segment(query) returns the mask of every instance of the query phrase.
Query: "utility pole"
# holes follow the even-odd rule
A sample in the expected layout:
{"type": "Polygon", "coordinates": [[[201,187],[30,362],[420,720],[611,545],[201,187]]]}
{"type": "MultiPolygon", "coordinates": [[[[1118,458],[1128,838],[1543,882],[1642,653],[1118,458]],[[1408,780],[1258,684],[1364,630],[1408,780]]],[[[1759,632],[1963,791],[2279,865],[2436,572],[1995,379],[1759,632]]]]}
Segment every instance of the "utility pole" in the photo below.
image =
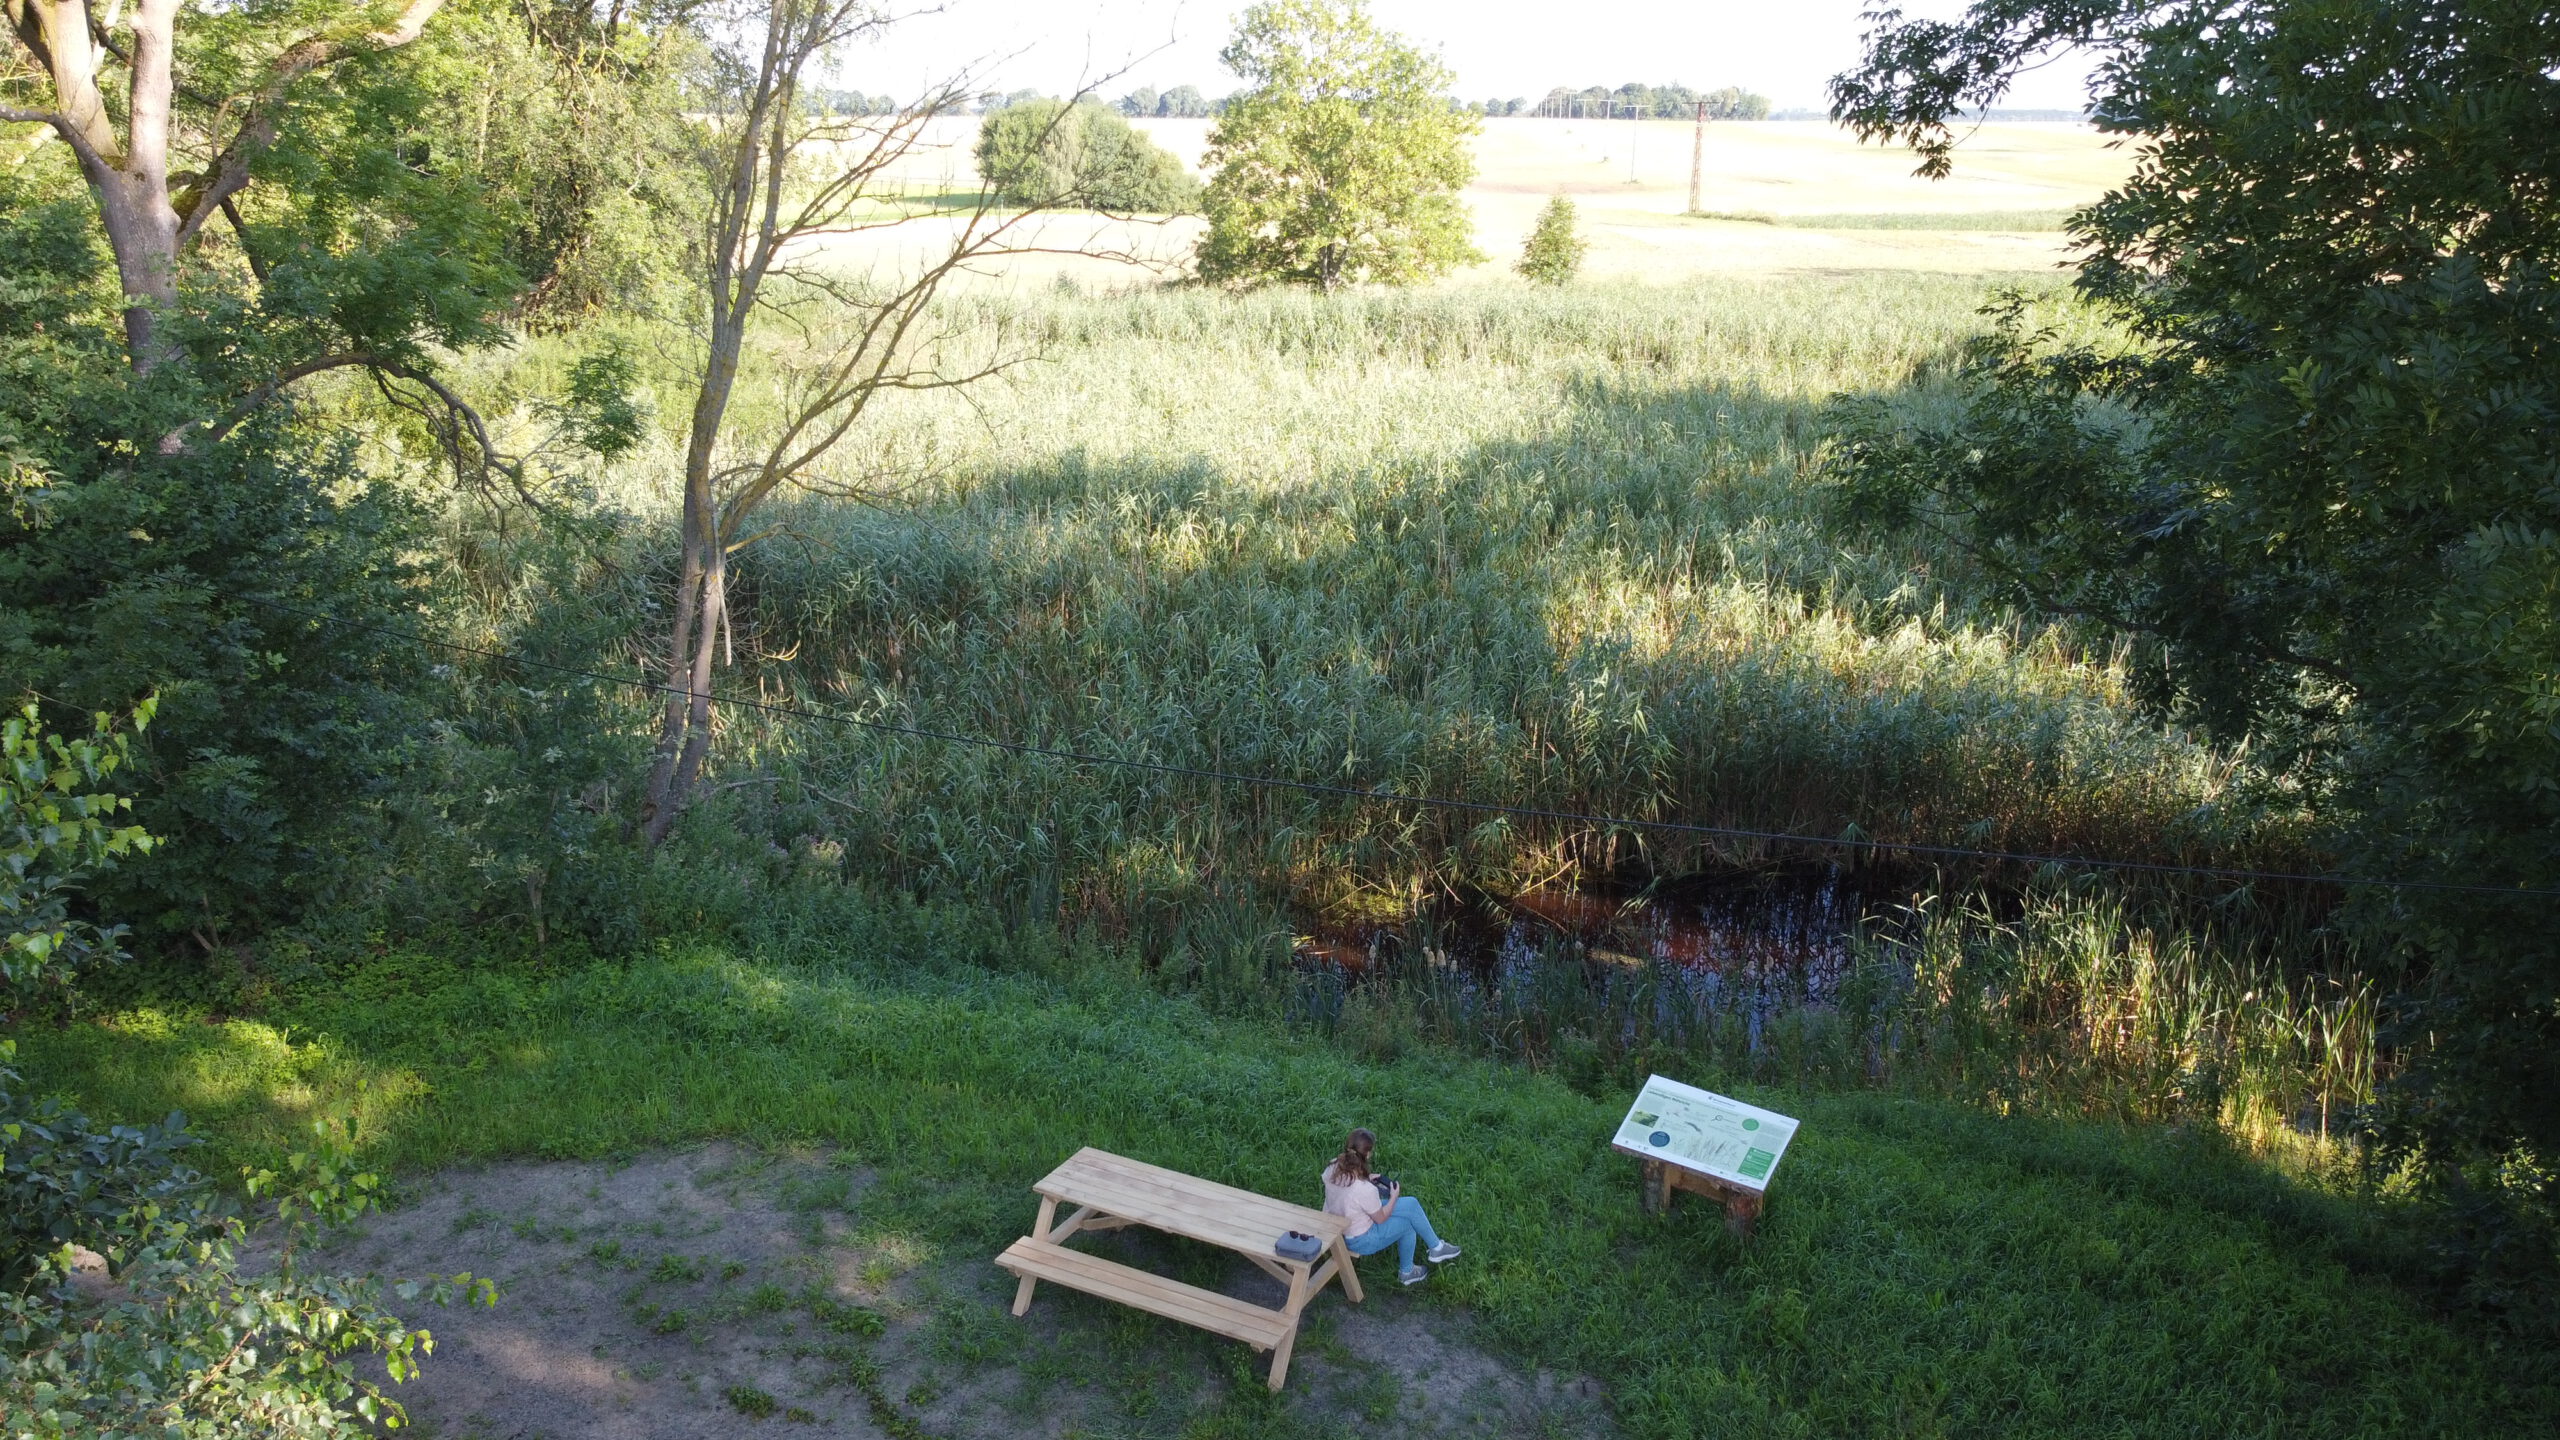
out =
{"type": "Polygon", "coordinates": [[[1702,198],[1701,193],[1704,139],[1706,120],[1706,104],[1700,99],[1697,103],[1693,141],[1693,157],[1689,188],[1688,213],[1693,215],[1702,213],[1702,198]]]}

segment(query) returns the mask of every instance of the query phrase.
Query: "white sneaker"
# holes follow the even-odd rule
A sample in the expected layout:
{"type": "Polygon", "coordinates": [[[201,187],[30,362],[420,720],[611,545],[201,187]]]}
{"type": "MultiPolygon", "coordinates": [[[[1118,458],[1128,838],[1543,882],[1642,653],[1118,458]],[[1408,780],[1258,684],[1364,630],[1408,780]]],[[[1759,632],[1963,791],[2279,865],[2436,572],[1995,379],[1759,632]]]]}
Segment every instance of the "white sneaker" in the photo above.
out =
{"type": "Polygon", "coordinates": [[[1428,1278],[1429,1272],[1424,1266],[1418,1264],[1410,1269],[1401,1272],[1400,1277],[1401,1283],[1408,1286],[1420,1283],[1428,1278]]]}
{"type": "Polygon", "coordinates": [[[1458,1246],[1442,1242],[1427,1252],[1425,1258],[1434,1264],[1446,1263],[1459,1257],[1462,1252],[1458,1246]]]}

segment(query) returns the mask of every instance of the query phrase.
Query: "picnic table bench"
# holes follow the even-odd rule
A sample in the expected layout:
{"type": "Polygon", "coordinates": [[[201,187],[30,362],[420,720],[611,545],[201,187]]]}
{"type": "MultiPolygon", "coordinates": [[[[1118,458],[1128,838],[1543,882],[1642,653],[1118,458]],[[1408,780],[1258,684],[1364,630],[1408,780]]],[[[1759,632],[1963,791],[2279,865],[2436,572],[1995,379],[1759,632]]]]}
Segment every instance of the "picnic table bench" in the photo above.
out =
{"type": "Polygon", "coordinates": [[[1045,1280],[1238,1340],[1273,1354],[1267,1384],[1276,1392],[1285,1380],[1301,1314],[1313,1296],[1337,1279],[1354,1303],[1364,1299],[1339,1219],[1326,1213],[1087,1147],[1080,1150],[1033,1186],[1040,1199],[1033,1233],[1007,1247],[996,1263],[1020,1278],[1012,1314],[1025,1315],[1038,1282],[1045,1280]],[[1287,1287],[1283,1305],[1276,1311],[1070,1248],[1062,1243],[1075,1234],[1120,1228],[1134,1223],[1241,1253],[1287,1287]],[[1273,1252],[1274,1243],[1290,1229],[1316,1236],[1322,1246],[1317,1261],[1289,1261],[1273,1252]],[[1060,1204],[1074,1207],[1063,1221],[1056,1219],[1060,1204]]]}

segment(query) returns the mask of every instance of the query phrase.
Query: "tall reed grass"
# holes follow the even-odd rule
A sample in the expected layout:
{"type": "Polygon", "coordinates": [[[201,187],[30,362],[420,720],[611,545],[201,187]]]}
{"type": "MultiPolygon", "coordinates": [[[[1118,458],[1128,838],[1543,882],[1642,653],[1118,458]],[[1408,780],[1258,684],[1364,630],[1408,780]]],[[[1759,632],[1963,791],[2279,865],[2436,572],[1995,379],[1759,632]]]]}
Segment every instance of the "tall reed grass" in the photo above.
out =
{"type": "MultiPolygon", "coordinates": [[[[1823,406],[1842,391],[1931,405],[1930,369],[1980,326],[1981,279],[1893,276],[1720,281],[1680,287],[1486,287],[1392,294],[1048,293],[955,300],[949,319],[1038,336],[1040,358],[967,397],[900,397],[866,442],[926,475],[875,505],[802,500],[739,559],[739,688],[895,723],[1182,766],[1554,809],[1826,835],[2283,869],[2319,863],[2285,781],[2137,710],[2122,650],[2002,610],[1958,554],[1835,526],[1824,479],[1823,406]]],[[[1670,875],[1779,858],[1772,846],[1614,828],[1513,822],[1101,767],[766,714],[732,712],[701,823],[763,836],[798,867],[982,900],[1020,918],[1098,926],[1245,1005],[1286,991],[1306,1017],[1362,1035],[1412,1034],[1614,1075],[1673,1055],[1724,1074],[1788,1070],[2139,1118],[2208,1120],[2272,1140],[2361,1102],[2372,1083],[2371,992],[2301,944],[2306,909],[2214,929],[2190,900],[2103,884],[2017,908],[1969,898],[1970,878],[1915,913],[1873,917],[1854,974],[1833,994],[1740,986],[1656,965],[1591,972],[1579,955],[1530,956],[1491,986],[1415,959],[1360,993],[1287,970],[1287,935],[1313,917],[1413,920],[1433,896],[1502,895],[1560,880],[1670,875]]],[[[600,484],[598,506],[625,516],[625,552],[596,563],[488,567],[470,626],[483,641],[596,643],[589,587],[630,586],[663,563],[679,436],[672,433],[600,484]]],[[[574,347],[543,341],[482,382],[537,393],[574,347]]],[[[741,403],[749,432],[786,376],[770,367],[741,403]]],[[[658,371],[664,423],[682,419],[678,373],[658,371]]],[[[663,367],[680,337],[628,336],[663,367]]]]}
{"type": "MultiPolygon", "coordinates": [[[[937,478],[888,506],[801,503],[742,561],[741,602],[759,684],[903,723],[1206,768],[1633,817],[2152,859],[2300,857],[2292,814],[2244,765],[2134,712],[2120,655],[1987,605],[1954,556],[1838,534],[1826,509],[1819,408],[1836,391],[1897,389],[1975,325],[1978,283],[1899,280],[1538,293],[1508,289],[1335,297],[1168,292],[1014,302],[1046,339],[1046,357],[1000,393],[900,407],[882,444],[939,457],[937,478]]],[[[752,723],[730,765],[777,766],[847,804],[806,801],[798,817],[900,879],[983,892],[1030,882],[1099,904],[1262,875],[1329,906],[1374,907],[1431,887],[1512,888],[1565,870],[1672,873],[1759,853],[1646,834],[1493,823],[1078,767],[834,728],[752,723]]]]}
{"type": "MultiPolygon", "coordinates": [[[[1960,1097],[1998,1110],[2216,1128],[2301,1170],[2338,1164],[2356,1108],[2374,1099],[2376,992],[2325,938],[2279,922],[2197,927],[2183,915],[2078,888],[2044,890],[2006,908],[1932,887],[1910,904],[1872,912],[1848,939],[1846,964],[1763,963],[1713,967],[1514,937],[1491,971],[1459,961],[1426,930],[1376,948],[1377,964],[1362,976],[1287,966],[1273,951],[1203,950],[1264,979],[1290,1013],[1376,1060],[1423,1041],[1554,1069],[1585,1090],[1627,1091],[1653,1070],[1736,1083],[1900,1090],[1960,1097]]],[[[1230,996],[1251,988],[1229,975],[1216,988],[1230,996]]]]}

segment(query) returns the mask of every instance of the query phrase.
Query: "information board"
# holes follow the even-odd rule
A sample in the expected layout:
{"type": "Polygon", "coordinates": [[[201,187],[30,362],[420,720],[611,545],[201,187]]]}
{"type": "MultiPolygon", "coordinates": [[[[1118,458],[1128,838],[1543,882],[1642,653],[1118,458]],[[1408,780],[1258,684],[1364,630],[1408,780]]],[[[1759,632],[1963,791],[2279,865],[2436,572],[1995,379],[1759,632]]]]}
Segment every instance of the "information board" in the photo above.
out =
{"type": "Polygon", "coordinates": [[[1649,1077],[1614,1140],[1618,1147],[1755,1190],[1763,1190],[1797,1128],[1797,1120],[1657,1075],[1649,1077]]]}

